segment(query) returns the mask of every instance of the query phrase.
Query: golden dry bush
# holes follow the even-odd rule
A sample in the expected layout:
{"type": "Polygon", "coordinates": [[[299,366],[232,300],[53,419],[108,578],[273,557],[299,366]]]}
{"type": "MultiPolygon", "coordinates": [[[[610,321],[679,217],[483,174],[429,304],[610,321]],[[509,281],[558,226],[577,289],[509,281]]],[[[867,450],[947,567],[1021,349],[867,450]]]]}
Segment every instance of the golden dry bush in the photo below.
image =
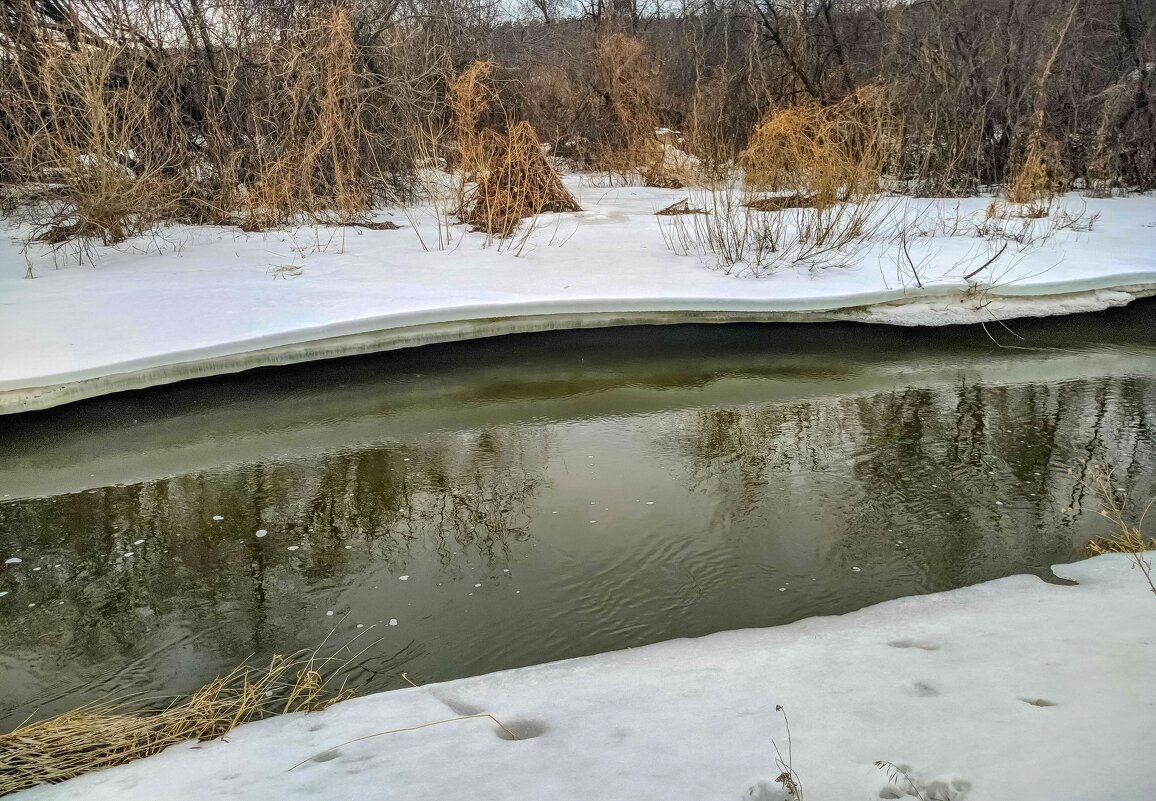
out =
{"type": "Polygon", "coordinates": [[[476,61],[452,80],[449,87],[448,100],[453,119],[455,140],[458,157],[458,169],[466,176],[474,175],[485,168],[488,158],[485,139],[482,135],[482,120],[498,99],[493,80],[495,64],[485,61],[476,61]]]}
{"type": "Polygon", "coordinates": [[[281,113],[266,157],[261,164],[258,176],[243,198],[244,227],[251,229],[283,224],[303,215],[327,221],[350,222],[364,215],[372,207],[372,193],[362,170],[362,147],[368,135],[363,126],[356,47],[348,12],[335,6],[290,33],[270,57],[285,83],[277,101],[281,113]]]}
{"type": "Polygon", "coordinates": [[[770,191],[793,191],[813,196],[815,206],[826,206],[839,201],[854,201],[877,193],[884,160],[885,105],[882,92],[874,87],[866,87],[838,103],[827,105],[814,102],[772,111],[753,131],[746,149],[739,155],[750,187],[770,191]]]}
{"type": "Polygon", "coordinates": [[[609,119],[605,120],[604,147],[608,154],[625,151],[635,144],[652,140],[658,124],[657,104],[658,86],[658,74],[657,67],[639,39],[617,32],[600,38],[591,56],[592,82],[596,90],[603,98],[609,112],[609,119]]]}
{"type": "Polygon", "coordinates": [[[1042,207],[1049,204],[1067,182],[1067,177],[1060,157],[1058,144],[1039,135],[1028,145],[1022,161],[1006,188],[1007,199],[1010,203],[1036,205],[1042,207]]]}
{"type": "Polygon", "coordinates": [[[479,152],[484,154],[485,164],[477,170],[474,182],[465,189],[457,214],[462,221],[488,233],[503,237],[513,234],[521,220],[545,212],[580,211],[579,205],[545,155],[541,142],[528,122],[523,121],[512,124],[504,134],[487,129],[479,135],[479,152]]]}
{"type": "Polygon", "coordinates": [[[602,100],[598,125],[599,141],[595,143],[592,166],[625,177],[637,173],[648,187],[681,188],[693,181],[697,160],[680,150],[676,141],[659,127],[658,98],[660,93],[658,67],[637,38],[617,32],[600,37],[590,59],[592,88],[602,100]]]}
{"type": "Polygon", "coordinates": [[[24,725],[9,733],[0,735],[0,796],[42,784],[58,783],[77,776],[150,756],[183,741],[216,739],[247,722],[279,714],[322,710],[352,695],[345,690],[329,691],[322,671],[332,657],[317,658],[314,654],[301,654],[294,657],[274,656],[268,665],[260,667],[243,666],[215,680],[181,702],[157,712],[138,712],[115,702],[96,704],[50,719],[24,725]]]}

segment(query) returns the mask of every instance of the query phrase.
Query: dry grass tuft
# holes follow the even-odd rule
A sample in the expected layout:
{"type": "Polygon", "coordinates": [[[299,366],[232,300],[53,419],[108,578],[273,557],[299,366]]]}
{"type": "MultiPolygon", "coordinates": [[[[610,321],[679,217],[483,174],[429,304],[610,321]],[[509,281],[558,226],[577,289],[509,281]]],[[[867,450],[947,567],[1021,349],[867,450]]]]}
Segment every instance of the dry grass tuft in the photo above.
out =
{"type": "MultiPolygon", "coordinates": [[[[1063,167],[1058,144],[1044,139],[1042,136],[1035,136],[1028,146],[1023,161],[1014,174],[1006,189],[1007,200],[1012,203],[1025,205],[1037,210],[1047,208],[1054,200],[1057,194],[1069,183],[1069,179],[1063,167]]],[[[1037,216],[1046,216],[1046,212],[1037,216]]]]}
{"type": "Polygon", "coordinates": [[[511,122],[503,110],[493,82],[494,65],[488,62],[475,62],[450,83],[450,106],[454,113],[454,130],[459,160],[459,176],[455,213],[459,219],[477,229],[503,238],[512,235],[522,220],[544,212],[580,211],[577,202],[564,185],[559,174],[547,158],[542,143],[528,121],[511,122]],[[486,117],[492,114],[496,105],[506,118],[504,133],[483,125],[486,117]]]}
{"type": "Polygon", "coordinates": [[[800,266],[813,270],[844,266],[854,263],[856,254],[875,240],[894,215],[877,197],[859,202],[808,205],[783,201],[783,208],[762,209],[736,177],[729,182],[709,190],[693,192],[691,200],[705,213],[673,216],[659,226],[668,247],[678,255],[697,255],[728,274],[732,272],[757,277],[800,266]]]}
{"type": "Polygon", "coordinates": [[[481,126],[483,118],[498,101],[498,96],[493,82],[494,64],[486,61],[476,61],[451,81],[449,88],[449,104],[453,119],[453,129],[458,155],[458,168],[464,176],[478,175],[488,167],[490,155],[487,142],[481,126]]]}
{"type": "Polygon", "coordinates": [[[1100,504],[1100,515],[1113,524],[1115,531],[1111,536],[1090,540],[1085,547],[1093,556],[1108,553],[1121,553],[1129,555],[1134,567],[1139,569],[1150,590],[1156,595],[1156,581],[1153,577],[1152,564],[1146,556],[1146,552],[1156,550],[1156,539],[1144,536],[1142,528],[1148,514],[1156,503],[1156,497],[1149,501],[1134,520],[1125,512],[1129,505],[1121,489],[1117,488],[1112,470],[1104,464],[1093,463],[1090,467],[1088,479],[1082,483],[1091,491],[1100,504]]]}
{"type": "Polygon", "coordinates": [[[48,720],[27,724],[0,737],[0,796],[42,784],[59,783],[79,775],[131,762],[157,753],[174,744],[192,740],[216,739],[245,723],[281,713],[320,711],[352,695],[347,690],[330,691],[322,671],[331,658],[316,658],[312,652],[291,657],[276,656],[264,667],[243,666],[217,679],[189,697],[158,712],[143,712],[126,702],[97,703],[48,720]]]}
{"type": "Polygon", "coordinates": [[[566,188],[557,172],[547,159],[540,142],[529,122],[514,123],[504,135],[486,130],[481,138],[486,166],[479,170],[475,183],[465,190],[462,203],[457,213],[462,221],[488,233],[504,238],[513,234],[521,220],[546,212],[581,211],[576,200],[566,188]]]}
{"type": "Polygon", "coordinates": [[[768,115],[753,131],[747,149],[740,154],[740,162],[745,168],[748,185],[772,191],[803,191],[812,196],[817,207],[830,205],[838,201],[854,201],[877,193],[884,160],[884,140],[885,106],[883,92],[869,85],[837,104],[825,105],[814,102],[777,110],[768,115]]]}

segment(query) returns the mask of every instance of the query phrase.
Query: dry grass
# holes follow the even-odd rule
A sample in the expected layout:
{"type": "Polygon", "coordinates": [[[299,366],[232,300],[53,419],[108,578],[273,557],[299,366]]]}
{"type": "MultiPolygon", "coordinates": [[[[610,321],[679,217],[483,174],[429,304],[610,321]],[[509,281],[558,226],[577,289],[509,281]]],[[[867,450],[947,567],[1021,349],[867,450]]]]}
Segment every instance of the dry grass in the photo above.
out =
{"type": "Polygon", "coordinates": [[[681,151],[677,135],[660,134],[658,67],[638,39],[618,32],[600,37],[590,57],[592,87],[602,100],[600,141],[595,144],[592,166],[628,181],[637,175],[646,186],[662,188],[684,188],[693,182],[698,160],[681,151]]]}
{"type": "Polygon", "coordinates": [[[581,211],[580,207],[544,154],[542,145],[530,124],[524,121],[513,124],[503,135],[487,130],[482,138],[487,164],[477,177],[476,182],[466,190],[457,215],[462,221],[488,233],[503,237],[512,235],[522,220],[546,212],[581,211]]]}
{"type": "Polygon", "coordinates": [[[848,265],[854,261],[857,253],[877,236],[893,215],[874,198],[855,203],[806,206],[786,203],[778,211],[762,211],[737,178],[732,177],[730,181],[708,190],[692,192],[688,203],[704,210],[701,214],[671,216],[661,229],[667,246],[678,255],[697,255],[723,271],[758,277],[796,266],[818,269],[848,265]]]}
{"type": "Polygon", "coordinates": [[[1128,514],[1127,510],[1129,505],[1121,490],[1117,488],[1111,469],[1104,464],[1092,464],[1089,469],[1089,476],[1083,483],[1097,499],[1101,507],[1099,514],[1114,526],[1114,533],[1106,537],[1091,540],[1086,547],[1091,554],[1118,553],[1128,554],[1134,566],[1140,571],[1150,590],[1156,595],[1156,581],[1153,577],[1152,564],[1145,552],[1156,550],[1156,539],[1144,536],[1142,528],[1148,514],[1156,503],[1156,497],[1151,500],[1134,516],[1128,514]]]}
{"type": "Polygon", "coordinates": [[[478,176],[488,168],[491,156],[486,139],[482,134],[481,120],[499,100],[493,81],[494,63],[476,60],[450,83],[448,99],[453,121],[453,130],[458,158],[457,168],[463,176],[478,176]]]}
{"type": "Polygon", "coordinates": [[[7,130],[3,148],[10,169],[44,190],[34,208],[34,238],[56,245],[75,238],[96,239],[109,246],[144,231],[157,220],[173,214],[178,208],[182,182],[168,164],[173,152],[166,139],[167,118],[158,93],[143,65],[122,47],[104,49],[50,50],[37,63],[22,91],[10,93],[6,99],[8,115],[16,130],[7,130]],[[159,145],[146,155],[144,145],[151,142],[159,145]]]}
{"type": "Polygon", "coordinates": [[[1021,204],[1037,211],[1036,218],[1046,216],[1047,210],[1060,188],[1067,182],[1059,156],[1059,147],[1054,143],[1045,141],[1040,137],[1036,137],[1029,145],[1023,161],[1012,177],[1006,189],[1007,200],[1014,204],[1021,204]]]}
{"type": "Polygon", "coordinates": [[[320,658],[309,652],[291,657],[276,656],[264,667],[243,666],[217,679],[186,699],[157,712],[139,712],[139,704],[112,702],[94,704],[48,720],[27,724],[0,736],[0,796],[42,784],[59,783],[79,775],[131,762],[157,753],[174,744],[191,740],[206,740],[219,738],[241,724],[279,714],[322,710],[352,694],[342,689],[330,690],[323,672],[333,657],[320,658]]]}
{"type": "Polygon", "coordinates": [[[580,211],[579,206],[546,156],[543,146],[533,128],[526,121],[512,122],[501,106],[493,81],[493,65],[487,62],[475,62],[452,82],[450,88],[450,105],[454,113],[454,129],[459,160],[459,177],[455,213],[461,221],[489,234],[504,238],[512,235],[521,221],[544,212],[580,211]],[[483,119],[494,114],[495,107],[505,119],[505,131],[482,126],[483,119]]]}
{"type": "Polygon", "coordinates": [[[748,185],[766,190],[803,192],[813,197],[815,206],[825,206],[841,201],[855,201],[877,193],[884,160],[884,143],[885,106],[882,92],[869,85],[837,104],[808,103],[773,111],[753,131],[747,148],[740,155],[740,162],[745,169],[748,185]]]}
{"type": "Polygon", "coordinates": [[[1041,201],[1050,202],[1061,182],[1062,169],[1058,145],[1047,138],[1044,133],[1048,82],[1052,75],[1056,62],[1074,22],[1082,0],[1072,0],[1067,13],[1056,35],[1054,44],[1038,75],[1034,89],[1034,108],[1026,138],[1023,159],[1007,188],[1008,199],[1013,203],[1028,204],[1037,204],[1041,201]]]}
{"type": "Polygon", "coordinates": [[[136,4],[92,5],[108,35],[98,46],[70,47],[62,38],[28,29],[15,39],[0,38],[0,172],[9,183],[8,211],[19,210],[37,238],[54,245],[77,241],[83,255],[92,239],[111,246],[166,221],[232,224],[255,230],[304,219],[337,224],[359,222],[376,201],[401,199],[413,186],[406,135],[418,119],[429,119],[442,68],[439,55],[412,30],[398,26],[367,36],[342,5],[304,6],[272,25],[269,17],[215,10],[229,20],[209,42],[196,35],[197,21],[206,22],[198,8],[174,7],[172,20],[137,12],[136,4]]]}
{"type": "Polygon", "coordinates": [[[373,194],[362,170],[361,147],[368,138],[358,96],[358,71],[352,27],[346,10],[334,7],[309,20],[277,47],[271,61],[277,64],[284,89],[281,116],[268,158],[261,166],[259,175],[242,198],[243,228],[250,230],[285,224],[306,216],[316,221],[346,223],[361,220],[371,207],[373,194]]]}

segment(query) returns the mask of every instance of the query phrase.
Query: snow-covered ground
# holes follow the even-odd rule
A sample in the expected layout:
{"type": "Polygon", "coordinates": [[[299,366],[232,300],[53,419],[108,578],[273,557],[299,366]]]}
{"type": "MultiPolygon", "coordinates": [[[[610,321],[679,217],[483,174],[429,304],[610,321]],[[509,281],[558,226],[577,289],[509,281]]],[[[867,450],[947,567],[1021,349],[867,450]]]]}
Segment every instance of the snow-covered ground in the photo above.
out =
{"type": "Polygon", "coordinates": [[[1156,600],[1124,556],[1110,555],[1054,569],[1079,584],[1065,587],[1022,575],[936,595],[896,600],[840,617],[810,619],[778,628],[732,632],[359,698],[317,714],[287,716],[241,727],[222,741],[182,744],[150,759],[14,796],[18,801],[131,801],[420,799],[598,801],[779,801],[775,744],[803,782],[803,798],[818,801],[915,797],[904,780],[894,784],[873,763],[882,759],[904,767],[926,801],[1146,801],[1156,797],[1156,764],[1151,755],[1156,713],[1156,600]],[[489,717],[452,718],[491,714],[519,739],[511,740],[489,717]],[[789,740],[776,704],[786,708],[792,730],[789,740]]]}
{"type": "MultiPolygon", "coordinates": [[[[0,366],[0,413],[50,406],[93,395],[258,366],[507,332],[614,324],[753,319],[852,319],[913,325],[964,322],[1103,309],[1156,291],[1156,196],[1103,199],[1065,198],[1056,207],[1101,217],[1092,231],[1060,230],[1032,247],[1013,242],[991,266],[977,272],[1008,240],[975,235],[988,200],[884,200],[883,207],[893,218],[871,242],[823,270],[797,266],[760,278],[725,273],[695,257],[672,254],[655,211],[687,196],[687,191],[599,186],[569,178],[585,212],[542,216],[527,237],[502,247],[456,226],[449,247],[438,250],[437,226],[429,208],[381,213],[404,227],[395,231],[310,227],[248,235],[235,229],[175,227],[110,248],[95,247],[92,264],[79,265],[38,245],[22,253],[16,228],[0,240],[0,340],[8,344],[0,366]],[[905,255],[893,235],[902,218],[913,232],[905,255]],[[923,287],[910,275],[913,264],[923,287]]],[[[1001,223],[1014,234],[1023,221],[1001,223]]],[[[1036,224],[1047,229],[1058,214],[1036,224]]]]}

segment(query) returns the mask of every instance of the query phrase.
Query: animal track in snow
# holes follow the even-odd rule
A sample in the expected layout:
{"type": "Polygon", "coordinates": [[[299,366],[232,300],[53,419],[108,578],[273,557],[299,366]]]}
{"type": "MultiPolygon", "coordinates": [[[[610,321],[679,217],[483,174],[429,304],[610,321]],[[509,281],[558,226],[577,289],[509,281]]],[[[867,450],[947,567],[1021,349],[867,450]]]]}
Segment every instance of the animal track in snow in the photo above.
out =
{"type": "Polygon", "coordinates": [[[917,681],[906,687],[903,691],[907,694],[916,697],[934,697],[940,695],[940,692],[933,686],[925,682],[917,681]]]}
{"type": "Polygon", "coordinates": [[[891,647],[904,649],[911,648],[927,651],[936,651],[940,649],[940,645],[934,642],[905,639],[889,641],[887,645],[891,647]]]}
{"type": "Polygon", "coordinates": [[[1038,707],[1050,707],[1057,706],[1057,703],[1043,698],[1031,698],[1021,697],[1018,699],[1030,705],[1038,707]]]}

